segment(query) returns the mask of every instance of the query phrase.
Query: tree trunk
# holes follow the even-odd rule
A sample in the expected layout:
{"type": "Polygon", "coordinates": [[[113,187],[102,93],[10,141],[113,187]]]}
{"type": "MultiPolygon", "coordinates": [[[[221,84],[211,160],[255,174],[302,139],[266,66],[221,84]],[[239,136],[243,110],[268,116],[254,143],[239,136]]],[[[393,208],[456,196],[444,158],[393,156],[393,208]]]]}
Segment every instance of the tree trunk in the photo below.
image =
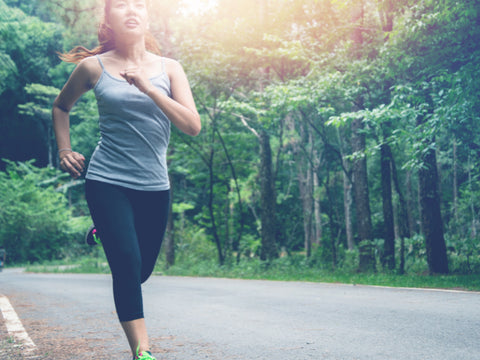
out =
{"type": "Polygon", "coordinates": [[[56,147],[56,142],[55,137],[53,131],[53,125],[51,121],[48,121],[49,126],[48,127],[47,133],[48,139],[48,163],[49,167],[55,167],[58,162],[59,164],[58,157],[54,155],[54,150],[56,147]]]}
{"type": "Polygon", "coordinates": [[[352,194],[352,185],[346,173],[344,171],[343,176],[343,186],[344,202],[345,224],[346,237],[347,241],[347,246],[349,250],[354,250],[355,246],[353,235],[352,216],[352,201],[353,203],[352,194]]]}
{"type": "MultiPolygon", "coordinates": [[[[240,260],[240,256],[241,252],[239,250],[242,238],[244,226],[243,201],[242,201],[240,189],[236,173],[235,167],[223,138],[223,137],[218,129],[215,130],[221,143],[231,172],[232,177],[234,181],[237,198],[238,199],[239,215],[238,214],[239,219],[238,221],[239,227],[234,227],[235,231],[235,236],[228,240],[231,245],[230,249],[237,251],[237,264],[240,260]]],[[[234,210],[235,209],[231,208],[229,213],[230,219],[234,219],[234,210]]]]}
{"type": "Polygon", "coordinates": [[[230,195],[231,191],[230,184],[226,182],[226,192],[224,208],[224,245],[223,250],[224,254],[224,258],[227,262],[232,257],[233,247],[233,239],[231,233],[230,224],[231,224],[230,220],[233,216],[232,208],[230,205],[230,195]]]}
{"type": "MultiPolygon", "coordinates": [[[[372,232],[371,215],[369,201],[368,181],[365,151],[365,140],[363,119],[357,117],[352,123],[352,147],[353,153],[357,155],[353,162],[352,172],[353,178],[353,185],[355,197],[357,228],[358,235],[360,240],[359,249],[359,271],[366,272],[371,271],[375,271],[375,259],[374,250],[372,242],[372,232]]],[[[360,59],[363,46],[363,33],[364,7],[363,1],[357,1],[352,5],[351,12],[351,21],[353,28],[351,38],[353,42],[352,51],[352,56],[356,59],[360,59]]],[[[354,112],[363,109],[363,100],[360,95],[355,101],[354,112]]]]}
{"type": "Polygon", "coordinates": [[[386,266],[389,270],[393,270],[395,267],[395,243],[394,220],[393,215],[392,194],[391,171],[391,152],[388,144],[381,144],[381,169],[382,199],[384,223],[384,252],[382,258],[382,263],[384,267],[386,266]]]}
{"type": "Polygon", "coordinates": [[[319,181],[317,173],[318,168],[314,170],[313,176],[314,184],[313,182],[314,189],[313,187],[314,199],[314,208],[315,230],[315,234],[314,243],[318,246],[320,246],[323,233],[323,227],[321,215],[321,208],[320,197],[318,193],[319,187],[319,181]]]}
{"type": "Polygon", "coordinates": [[[216,219],[215,215],[213,201],[214,203],[214,184],[215,180],[213,168],[214,152],[213,147],[210,151],[209,162],[208,160],[209,176],[209,188],[208,207],[210,216],[210,220],[212,227],[212,231],[215,242],[217,249],[219,264],[223,265],[225,261],[224,255],[222,249],[222,245],[218,233],[216,223],[216,219]]]}
{"type": "Polygon", "coordinates": [[[415,216],[417,206],[414,200],[418,198],[414,194],[412,186],[412,176],[411,171],[407,171],[406,178],[406,198],[408,213],[409,233],[411,235],[419,232],[418,227],[418,220],[417,222],[418,217],[415,216]]]}
{"type": "MultiPolygon", "coordinates": [[[[302,203],[303,217],[304,241],[304,246],[307,258],[311,256],[312,246],[314,234],[313,224],[313,178],[315,175],[312,169],[311,163],[307,157],[308,156],[299,145],[298,141],[293,141],[293,147],[295,162],[297,166],[297,176],[299,187],[300,198],[302,203]]],[[[306,139],[303,123],[300,123],[300,135],[301,139],[306,139]]],[[[310,133],[308,141],[306,140],[303,142],[311,144],[312,139],[310,133]]]]}
{"type": "MultiPolygon", "coordinates": [[[[317,162],[314,154],[313,135],[308,126],[308,119],[302,114],[306,121],[298,121],[298,129],[299,139],[290,141],[293,149],[293,155],[296,166],[296,173],[298,184],[300,198],[302,206],[303,229],[304,237],[304,247],[307,257],[311,257],[312,245],[315,241],[315,223],[314,219],[315,213],[314,182],[316,177],[314,165],[317,162]]],[[[292,117],[287,117],[289,130],[295,132],[295,123],[292,117]]]]}
{"type": "MultiPolygon", "coordinates": [[[[419,191],[421,214],[420,218],[425,239],[427,258],[430,273],[448,274],[448,262],[445,243],[440,205],[440,197],[438,191],[439,186],[437,168],[436,154],[434,149],[429,148],[424,152],[421,160],[423,165],[419,171],[419,191]]],[[[424,117],[420,117],[417,121],[417,125],[422,125],[425,121],[424,117]]],[[[426,141],[435,142],[433,138],[426,141]]]]}
{"type": "Polygon", "coordinates": [[[453,210],[455,222],[457,224],[459,223],[458,208],[458,184],[457,163],[457,144],[455,136],[453,139],[453,200],[452,198],[453,206],[453,210]]]}
{"type": "Polygon", "coordinates": [[[391,167],[393,178],[393,183],[399,199],[399,204],[397,220],[398,226],[398,235],[400,239],[400,260],[399,273],[403,275],[405,268],[405,239],[410,237],[410,228],[409,221],[408,206],[402,191],[399,183],[395,160],[391,152],[390,146],[388,148],[390,155],[391,167]]]}
{"type": "Polygon", "coordinates": [[[310,258],[312,248],[313,228],[312,197],[313,188],[311,172],[309,166],[307,169],[303,169],[301,165],[302,161],[297,160],[297,173],[299,182],[299,186],[300,196],[302,202],[303,216],[304,238],[304,247],[306,252],[306,256],[310,258]]]}
{"type": "Polygon", "coordinates": [[[336,250],[338,234],[340,234],[341,230],[337,218],[336,214],[334,210],[335,206],[334,199],[335,195],[331,193],[333,193],[335,188],[335,183],[330,185],[330,170],[327,163],[326,175],[327,177],[325,187],[327,197],[328,201],[328,212],[327,212],[329,220],[330,236],[330,247],[332,255],[332,267],[333,271],[336,268],[337,262],[336,250]]]}
{"type": "MultiPolygon", "coordinates": [[[[347,246],[349,250],[353,250],[355,248],[353,224],[352,209],[353,200],[352,193],[351,167],[350,163],[347,159],[342,145],[340,147],[341,154],[341,158],[343,170],[342,174],[343,176],[343,194],[345,225],[345,230],[346,234],[347,246]]],[[[337,129],[337,134],[340,144],[342,144],[342,138],[337,129]]]]}
{"type": "Polygon", "coordinates": [[[372,242],[372,234],[371,213],[369,203],[369,196],[366,157],[364,154],[365,148],[365,136],[361,133],[364,127],[362,119],[355,119],[352,124],[352,149],[355,154],[360,154],[353,162],[352,172],[353,176],[353,185],[355,197],[355,204],[358,236],[360,241],[359,267],[359,271],[366,272],[371,271],[375,271],[375,259],[374,250],[372,242]]]}
{"type": "Polygon", "coordinates": [[[382,0],[381,2],[380,0],[379,13],[382,24],[382,30],[386,33],[385,38],[385,40],[387,40],[391,31],[393,30],[393,15],[394,4],[393,0],[382,0]]]}
{"type": "Polygon", "coordinates": [[[278,252],[276,244],[276,213],[275,215],[276,200],[272,166],[272,156],[269,136],[264,129],[260,133],[260,171],[261,193],[261,207],[262,211],[261,216],[261,252],[260,256],[261,260],[267,260],[269,261],[278,257],[278,252]]]}
{"type": "MultiPolygon", "coordinates": [[[[470,236],[472,239],[477,237],[479,221],[477,219],[475,207],[476,207],[476,203],[473,197],[470,197],[469,205],[470,211],[470,215],[472,220],[470,232],[470,236]]],[[[472,184],[473,179],[472,178],[472,169],[471,158],[469,154],[468,156],[467,168],[468,170],[468,188],[470,193],[473,193],[472,184]]]]}
{"type": "Polygon", "coordinates": [[[440,273],[444,274],[448,273],[448,262],[446,252],[446,247],[443,230],[443,224],[440,207],[440,200],[438,192],[438,183],[436,165],[436,156],[434,150],[429,150],[423,157],[424,167],[419,171],[420,193],[421,215],[422,227],[424,232],[426,247],[428,265],[431,273],[440,273]]]}

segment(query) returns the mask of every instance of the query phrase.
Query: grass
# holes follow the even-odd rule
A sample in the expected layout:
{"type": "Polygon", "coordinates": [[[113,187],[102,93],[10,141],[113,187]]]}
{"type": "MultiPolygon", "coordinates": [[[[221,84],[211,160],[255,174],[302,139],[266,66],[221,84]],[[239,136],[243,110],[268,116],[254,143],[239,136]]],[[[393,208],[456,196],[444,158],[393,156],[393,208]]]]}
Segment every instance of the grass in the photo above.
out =
{"type": "MultiPolygon", "coordinates": [[[[309,264],[302,259],[296,257],[279,259],[267,264],[256,259],[245,260],[237,264],[219,266],[214,259],[193,262],[184,260],[167,269],[163,260],[159,260],[155,269],[154,275],[177,276],[210,277],[261,280],[284,281],[295,281],[316,282],[398,287],[448,289],[475,291],[480,291],[480,278],[478,274],[427,275],[425,271],[400,275],[391,272],[363,273],[358,273],[353,269],[342,268],[334,271],[315,265],[309,264]]],[[[104,257],[88,257],[67,261],[59,261],[26,266],[26,270],[30,272],[71,273],[109,273],[108,265],[104,257]]]]}
{"type": "Polygon", "coordinates": [[[111,273],[107,261],[102,257],[89,257],[87,256],[76,259],[72,259],[49,261],[24,266],[27,272],[42,273],[73,273],[96,274],[104,274],[111,273]]]}
{"type": "Polygon", "coordinates": [[[254,263],[249,265],[227,266],[200,264],[190,267],[174,266],[166,270],[161,270],[157,273],[172,276],[218,277],[225,278],[282,281],[295,281],[337,283],[357,285],[387,286],[394,287],[449,289],[475,291],[480,291],[480,278],[479,274],[428,275],[424,274],[412,274],[400,275],[392,273],[358,273],[354,271],[347,271],[343,270],[331,271],[314,267],[290,266],[280,268],[276,266],[268,267],[260,263],[254,263]]]}
{"type": "Polygon", "coordinates": [[[17,344],[16,344],[14,339],[13,338],[13,337],[8,336],[8,337],[1,339],[0,340],[0,358],[3,359],[23,359],[21,347],[17,344]]]}

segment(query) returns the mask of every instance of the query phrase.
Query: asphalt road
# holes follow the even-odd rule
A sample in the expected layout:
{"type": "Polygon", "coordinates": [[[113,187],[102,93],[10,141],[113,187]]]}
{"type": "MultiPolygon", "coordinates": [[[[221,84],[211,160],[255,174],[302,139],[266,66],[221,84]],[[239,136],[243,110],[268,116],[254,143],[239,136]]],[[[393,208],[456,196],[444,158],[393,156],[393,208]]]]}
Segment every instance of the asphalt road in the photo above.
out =
{"type": "MultiPolygon", "coordinates": [[[[410,359],[433,360],[480,360],[480,293],[469,292],[399,289],[331,284],[168,277],[153,276],[144,286],[145,310],[152,346],[158,360],[238,359],[243,360],[263,359],[288,360],[326,359],[331,360],[406,360],[410,359]]],[[[0,274],[0,293],[8,297],[35,344],[38,358],[59,360],[94,359],[131,359],[125,340],[114,311],[110,277],[101,275],[77,275],[27,274],[8,269],[0,274]]],[[[6,333],[0,316],[0,337],[6,333]]]]}

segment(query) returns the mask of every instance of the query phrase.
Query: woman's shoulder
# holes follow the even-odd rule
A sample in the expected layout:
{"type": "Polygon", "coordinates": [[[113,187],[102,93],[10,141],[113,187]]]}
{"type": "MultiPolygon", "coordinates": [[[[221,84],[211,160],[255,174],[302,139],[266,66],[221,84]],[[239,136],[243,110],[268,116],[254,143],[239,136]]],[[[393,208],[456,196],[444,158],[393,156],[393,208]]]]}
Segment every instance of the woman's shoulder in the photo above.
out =
{"type": "Polygon", "coordinates": [[[184,71],[182,66],[180,62],[177,60],[171,58],[165,57],[161,57],[161,61],[163,61],[164,69],[166,73],[170,78],[171,79],[177,75],[182,74],[184,71]]]}
{"type": "Polygon", "coordinates": [[[152,62],[159,64],[163,63],[166,66],[175,66],[175,64],[179,64],[179,62],[171,58],[162,56],[154,53],[149,53],[150,58],[149,61],[152,62]]]}
{"type": "Polygon", "coordinates": [[[182,67],[181,63],[178,61],[174,59],[166,57],[163,57],[163,60],[165,64],[165,67],[168,69],[174,70],[182,67]]]}
{"type": "Polygon", "coordinates": [[[78,63],[77,67],[77,71],[81,73],[84,78],[87,79],[89,88],[93,88],[100,77],[102,72],[102,68],[100,64],[99,59],[95,56],[90,56],[83,59],[78,63]]]}
{"type": "Polygon", "coordinates": [[[183,72],[183,68],[180,62],[174,59],[151,53],[150,54],[150,62],[155,64],[156,68],[160,67],[164,69],[165,73],[170,77],[170,79],[179,73],[183,72]]]}
{"type": "Polygon", "coordinates": [[[89,56],[83,59],[78,63],[78,67],[80,67],[84,69],[84,70],[96,72],[97,70],[101,68],[97,55],[92,55],[94,56],[89,56]]]}
{"type": "Polygon", "coordinates": [[[77,71],[81,72],[81,73],[89,79],[92,84],[95,83],[101,74],[102,70],[101,66],[96,56],[90,56],[83,59],[78,63],[77,67],[77,71]]]}

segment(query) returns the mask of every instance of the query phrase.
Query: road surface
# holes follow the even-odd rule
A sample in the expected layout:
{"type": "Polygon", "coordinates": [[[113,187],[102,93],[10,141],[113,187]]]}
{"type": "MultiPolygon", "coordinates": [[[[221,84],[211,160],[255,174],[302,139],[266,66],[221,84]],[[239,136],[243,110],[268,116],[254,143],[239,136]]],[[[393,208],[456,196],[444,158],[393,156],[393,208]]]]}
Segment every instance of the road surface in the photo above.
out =
{"type": "MultiPolygon", "coordinates": [[[[469,292],[402,289],[315,283],[257,281],[153,276],[143,287],[145,310],[153,350],[158,360],[227,360],[231,359],[246,360],[260,359],[265,360],[396,360],[480,360],[480,293],[469,292]]],[[[29,274],[13,269],[6,269],[0,275],[0,294],[9,299],[26,331],[36,346],[25,358],[63,360],[108,359],[131,360],[126,343],[114,310],[111,292],[111,281],[109,275],[29,274]]],[[[0,315],[0,335],[3,339],[0,348],[0,360],[8,360],[9,334],[0,315]]]]}

